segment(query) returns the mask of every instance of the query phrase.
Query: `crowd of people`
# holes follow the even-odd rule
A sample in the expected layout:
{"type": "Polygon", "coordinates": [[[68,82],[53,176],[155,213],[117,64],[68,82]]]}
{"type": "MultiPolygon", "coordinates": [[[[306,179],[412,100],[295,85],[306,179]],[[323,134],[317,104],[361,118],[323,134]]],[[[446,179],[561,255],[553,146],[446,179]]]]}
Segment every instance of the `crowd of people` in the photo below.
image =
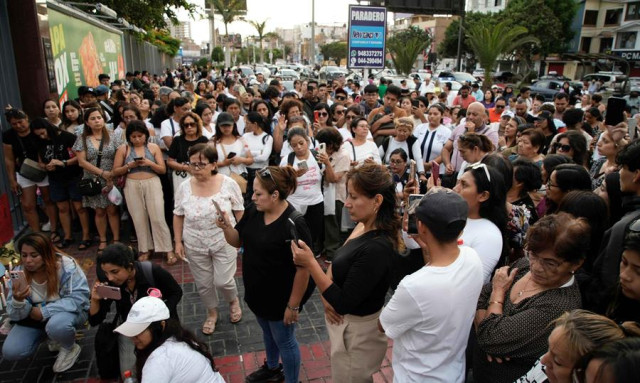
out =
{"type": "Polygon", "coordinates": [[[512,87],[481,90],[477,84],[465,84],[455,96],[450,86],[416,78],[413,88],[370,81],[363,87],[342,77],[324,84],[316,80],[296,81],[290,90],[276,76],[268,84],[261,74],[251,81],[235,71],[217,73],[186,67],[157,76],[138,71],[119,81],[102,74],[98,88],[80,87],[76,101],[45,100],[41,116],[30,116],[9,106],[4,114],[11,128],[3,133],[4,155],[12,192],[19,198],[31,232],[16,243],[23,260],[9,289],[3,358],[11,361],[31,356],[45,333],[51,347],[60,349],[53,370],[59,373],[72,367],[81,351],[74,334],[86,321],[100,328],[95,338],[101,377],[134,376],[141,381],[222,382],[208,347],[181,325],[176,309],[183,291],[168,271],[147,261],[156,253],[164,254],[167,265],[186,261],[207,314],[201,330],[204,336],[214,333],[219,319],[219,292],[228,306],[230,323],[242,321],[241,298],[255,315],[263,334],[266,357],[263,366],[246,377],[246,382],[299,381],[301,358],[295,327],[306,302],[317,288],[321,296],[331,347],[332,379],[337,382],[372,382],[392,338],[394,382],[633,382],[640,373],[640,191],[640,144],[636,128],[640,115],[631,115],[638,92],[627,97],[627,106],[615,126],[600,94],[562,89],[550,103],[523,86],[516,95],[512,87]],[[73,258],[63,252],[76,244],[79,250],[95,249],[98,280],[91,286],[73,258]],[[242,257],[243,294],[239,294],[235,276],[238,257],[242,257]],[[130,247],[121,242],[121,221],[131,226],[130,247]],[[42,228],[40,218],[47,215],[49,230],[42,228]],[[115,300],[115,318],[106,319],[115,300]]]}

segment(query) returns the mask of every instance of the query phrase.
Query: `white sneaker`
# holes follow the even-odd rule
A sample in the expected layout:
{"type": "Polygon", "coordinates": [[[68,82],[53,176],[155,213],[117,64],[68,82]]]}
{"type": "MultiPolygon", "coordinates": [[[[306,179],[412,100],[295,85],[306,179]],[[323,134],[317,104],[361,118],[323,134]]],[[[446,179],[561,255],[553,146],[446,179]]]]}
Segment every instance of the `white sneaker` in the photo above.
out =
{"type": "Polygon", "coordinates": [[[51,227],[51,225],[50,221],[48,222],[43,225],[42,226],[41,230],[45,232],[46,232],[50,231],[51,227]]]}
{"type": "Polygon", "coordinates": [[[64,372],[73,366],[78,358],[82,347],[75,343],[70,350],[61,347],[59,353],[55,362],[53,366],[53,371],[56,373],[64,372]]]}

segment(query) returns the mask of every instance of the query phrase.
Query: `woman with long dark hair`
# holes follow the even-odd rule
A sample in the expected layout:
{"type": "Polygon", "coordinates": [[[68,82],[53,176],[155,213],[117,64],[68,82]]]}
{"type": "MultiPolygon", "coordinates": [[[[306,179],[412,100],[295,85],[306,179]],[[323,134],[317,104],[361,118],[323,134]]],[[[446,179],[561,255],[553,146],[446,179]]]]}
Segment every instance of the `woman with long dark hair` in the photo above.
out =
{"type": "Polygon", "coordinates": [[[386,167],[374,164],[366,164],[361,167],[350,171],[347,176],[347,199],[345,205],[352,220],[359,223],[343,246],[338,250],[332,264],[326,274],[315,259],[309,245],[303,241],[292,241],[291,246],[295,263],[309,271],[323,297],[328,332],[331,341],[332,379],[337,382],[372,381],[372,375],[379,369],[387,348],[387,340],[385,334],[378,331],[378,320],[391,279],[393,259],[397,254],[400,235],[400,218],[396,211],[396,197],[395,184],[386,167]]]}
{"type": "Polygon", "coordinates": [[[60,128],[70,133],[76,134],[77,127],[83,126],[84,122],[83,117],[83,110],[81,106],[77,101],[73,100],[68,100],[63,104],[62,109],[62,122],[60,128]]]}
{"type": "Polygon", "coordinates": [[[246,166],[248,177],[247,191],[244,199],[249,202],[253,193],[253,181],[257,170],[268,166],[273,147],[273,137],[269,134],[270,130],[268,120],[259,113],[251,110],[245,117],[244,115],[246,133],[242,136],[248,146],[248,148],[253,157],[253,163],[246,166]]]}
{"type": "Polygon", "coordinates": [[[206,344],[197,340],[194,334],[182,327],[179,321],[169,316],[169,310],[161,298],[148,296],[140,299],[133,305],[125,322],[113,331],[132,338],[135,347],[137,376],[140,383],[173,382],[210,383],[224,383],[224,380],[217,370],[211,353],[206,344]]]}

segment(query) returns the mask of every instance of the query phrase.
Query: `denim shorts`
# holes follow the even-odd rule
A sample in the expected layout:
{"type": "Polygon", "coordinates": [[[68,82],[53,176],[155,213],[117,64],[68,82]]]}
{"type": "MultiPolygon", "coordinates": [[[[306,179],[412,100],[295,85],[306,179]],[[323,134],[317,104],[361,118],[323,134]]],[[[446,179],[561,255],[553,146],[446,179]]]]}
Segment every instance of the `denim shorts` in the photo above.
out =
{"type": "Polygon", "coordinates": [[[70,200],[73,201],[82,201],[82,196],[77,185],[82,178],[83,177],[79,176],[74,178],[68,179],[49,179],[49,183],[50,199],[54,202],[61,202],[70,200]]]}

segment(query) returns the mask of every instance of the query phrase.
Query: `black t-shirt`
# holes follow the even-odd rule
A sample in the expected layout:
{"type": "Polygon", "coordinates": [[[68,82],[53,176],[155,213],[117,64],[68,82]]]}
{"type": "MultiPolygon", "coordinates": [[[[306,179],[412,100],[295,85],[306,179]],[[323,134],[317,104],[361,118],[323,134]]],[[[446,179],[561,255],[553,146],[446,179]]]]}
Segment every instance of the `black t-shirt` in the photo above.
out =
{"type": "Polygon", "coordinates": [[[13,151],[16,171],[18,171],[25,157],[26,152],[26,158],[36,161],[38,161],[38,147],[37,142],[39,139],[36,135],[31,132],[26,137],[19,137],[17,133],[14,129],[10,129],[2,134],[2,139],[4,144],[11,145],[13,151]]]}
{"type": "MultiPolygon", "coordinates": [[[[62,130],[59,135],[53,140],[46,140],[38,139],[37,144],[40,157],[45,164],[48,164],[53,158],[61,161],[68,160],[75,157],[75,154],[72,149],[77,137],[73,134],[62,130]]],[[[78,177],[82,174],[82,170],[78,164],[73,165],[69,165],[66,167],[56,166],[55,170],[48,173],[51,179],[61,180],[74,178],[78,177]]]]}
{"type": "Polygon", "coordinates": [[[383,307],[386,293],[390,285],[393,261],[396,253],[389,238],[382,232],[377,230],[373,230],[345,243],[337,252],[332,264],[333,284],[323,293],[323,297],[333,306],[337,313],[343,315],[348,314],[364,316],[376,313],[383,307]]]}
{"type": "MultiPolygon", "coordinates": [[[[257,316],[273,321],[283,320],[285,309],[291,294],[296,271],[290,246],[292,236],[288,219],[294,209],[290,204],[281,216],[269,225],[265,225],[263,212],[258,211],[252,202],[246,209],[242,218],[235,227],[239,234],[244,247],[243,260],[243,278],[245,289],[245,301],[249,307],[257,316]]],[[[299,239],[308,244],[312,242],[311,235],[303,217],[299,217],[295,222],[299,239]]],[[[310,280],[310,290],[314,286],[310,280]]],[[[304,303],[304,298],[300,305],[304,303]]]]}
{"type": "Polygon", "coordinates": [[[202,136],[193,141],[186,140],[184,136],[176,136],[173,140],[168,152],[168,157],[176,160],[177,162],[182,163],[188,162],[189,158],[188,153],[189,148],[199,143],[207,143],[208,139],[204,136],[202,136]]]}

